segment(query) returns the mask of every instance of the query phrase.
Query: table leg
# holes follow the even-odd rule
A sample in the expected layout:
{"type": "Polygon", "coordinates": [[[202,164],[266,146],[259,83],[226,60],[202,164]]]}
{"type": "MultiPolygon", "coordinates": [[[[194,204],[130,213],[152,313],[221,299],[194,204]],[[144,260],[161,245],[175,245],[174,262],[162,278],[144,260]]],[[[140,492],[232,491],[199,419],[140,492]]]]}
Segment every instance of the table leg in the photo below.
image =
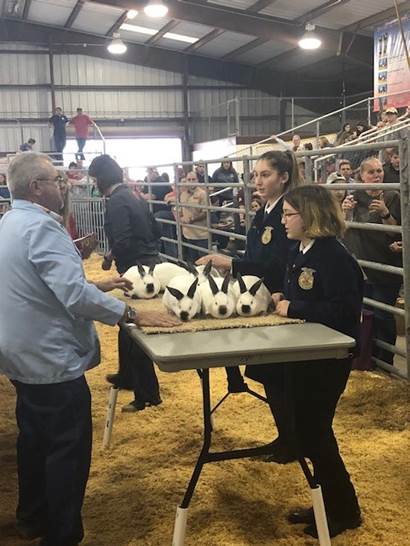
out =
{"type": "Polygon", "coordinates": [[[114,420],[115,416],[115,411],[116,405],[119,389],[113,386],[110,390],[105,424],[104,430],[103,443],[103,448],[105,449],[110,447],[111,440],[114,420]]]}
{"type": "Polygon", "coordinates": [[[209,369],[204,369],[198,372],[201,379],[203,398],[203,410],[204,428],[203,445],[181,504],[177,508],[176,518],[174,528],[173,541],[172,546],[183,546],[185,535],[187,518],[189,505],[195,490],[196,485],[199,479],[203,466],[207,461],[212,438],[211,412],[210,399],[209,369]]]}

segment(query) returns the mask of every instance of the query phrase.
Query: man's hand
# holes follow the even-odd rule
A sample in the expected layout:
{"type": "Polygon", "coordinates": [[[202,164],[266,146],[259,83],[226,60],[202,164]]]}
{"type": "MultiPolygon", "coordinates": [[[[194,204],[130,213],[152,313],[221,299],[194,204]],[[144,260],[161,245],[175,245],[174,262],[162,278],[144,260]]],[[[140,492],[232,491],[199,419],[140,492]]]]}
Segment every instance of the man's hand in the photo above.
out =
{"type": "Polygon", "coordinates": [[[104,255],[103,261],[101,265],[101,268],[106,271],[111,269],[113,258],[112,254],[113,253],[109,252],[108,253],[104,255]]]}
{"type": "Polygon", "coordinates": [[[389,209],[387,208],[383,199],[373,199],[368,207],[370,212],[377,212],[381,217],[385,216],[389,214],[389,209]]]}
{"type": "Polygon", "coordinates": [[[182,323],[178,318],[166,312],[160,311],[138,311],[135,322],[137,326],[141,327],[171,327],[176,326],[182,323]]]}
{"type": "Polygon", "coordinates": [[[393,252],[397,253],[401,253],[403,250],[403,242],[401,241],[396,241],[389,245],[390,250],[393,252]]]}
{"type": "Polygon", "coordinates": [[[215,268],[227,271],[231,268],[232,263],[232,259],[228,256],[223,255],[219,254],[210,254],[204,256],[200,258],[196,261],[196,265],[205,265],[212,260],[212,263],[215,268]]]}
{"type": "Polygon", "coordinates": [[[103,281],[93,283],[103,292],[108,292],[116,289],[120,289],[124,291],[128,291],[132,290],[133,286],[132,282],[124,277],[119,276],[103,281]]]}
{"type": "Polygon", "coordinates": [[[272,294],[272,300],[275,306],[275,308],[277,307],[278,303],[284,299],[284,297],[283,293],[279,292],[276,292],[272,294]]]}
{"type": "Polygon", "coordinates": [[[290,301],[286,300],[280,300],[276,306],[276,311],[279,316],[286,317],[288,316],[288,310],[290,303],[290,301]]]}

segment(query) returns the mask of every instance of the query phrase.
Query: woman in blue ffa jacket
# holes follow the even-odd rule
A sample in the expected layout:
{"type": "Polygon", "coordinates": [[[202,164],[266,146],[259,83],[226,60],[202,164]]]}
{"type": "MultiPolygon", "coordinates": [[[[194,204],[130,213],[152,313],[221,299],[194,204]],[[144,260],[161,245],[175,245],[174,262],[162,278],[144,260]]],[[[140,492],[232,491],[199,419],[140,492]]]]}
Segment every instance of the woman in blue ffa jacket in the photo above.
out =
{"type": "MultiPolygon", "coordinates": [[[[247,235],[246,251],[243,259],[233,259],[225,255],[213,254],[203,257],[196,263],[205,265],[210,259],[218,269],[232,270],[234,277],[239,273],[246,275],[254,275],[264,278],[264,282],[272,293],[282,289],[288,252],[292,244],[287,238],[285,229],[281,221],[282,208],[284,196],[290,190],[296,187],[301,183],[296,159],[292,151],[268,151],[259,157],[254,169],[254,178],[256,189],[265,202],[265,206],[258,210],[247,235]]],[[[282,372],[282,366],[275,365],[267,376],[270,382],[265,383],[264,378],[266,374],[264,367],[256,366],[249,367],[246,372],[247,376],[263,383],[270,402],[270,407],[278,429],[278,437],[272,444],[272,450],[278,458],[287,460],[288,456],[286,445],[281,440],[281,432],[283,420],[282,400],[281,396],[275,396],[274,391],[269,397],[269,391],[275,390],[273,376],[278,374],[278,380],[281,386],[282,372]]],[[[230,392],[237,392],[247,390],[238,368],[227,368],[228,378],[228,388],[230,392]]]]}
{"type": "MultiPolygon", "coordinates": [[[[339,205],[329,191],[319,186],[304,186],[286,194],[283,205],[283,222],[288,238],[299,242],[290,254],[285,277],[284,292],[272,295],[279,316],[302,319],[322,324],[339,331],[358,340],[363,290],[363,275],[356,261],[339,241],[345,227],[339,205]]],[[[287,410],[286,430],[288,445],[293,445],[296,456],[309,458],[313,465],[316,481],[321,485],[328,518],[330,535],[334,536],[349,528],[357,528],[361,522],[359,506],[353,485],[343,463],[332,428],[332,423],[337,403],[345,388],[350,373],[352,357],[344,359],[330,359],[287,365],[283,389],[287,410]]],[[[292,523],[307,523],[305,533],[317,537],[312,508],[292,513],[289,518],[292,523]]]]}

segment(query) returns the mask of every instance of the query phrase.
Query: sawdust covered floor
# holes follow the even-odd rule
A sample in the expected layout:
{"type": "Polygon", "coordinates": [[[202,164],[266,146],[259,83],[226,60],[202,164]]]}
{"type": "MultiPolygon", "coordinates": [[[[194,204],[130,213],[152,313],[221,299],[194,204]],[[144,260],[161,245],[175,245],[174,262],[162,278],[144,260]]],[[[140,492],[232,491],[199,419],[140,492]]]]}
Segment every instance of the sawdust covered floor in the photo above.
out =
{"type": "MultiPolygon", "coordinates": [[[[86,531],[84,546],[170,546],[175,510],[184,492],[201,445],[201,399],[198,377],[194,371],[175,374],[158,373],[164,402],[161,406],[133,414],[117,413],[111,450],[104,452],[101,447],[108,388],[103,377],[117,368],[116,329],[98,326],[103,352],[102,365],[87,374],[93,396],[94,442],[93,460],[83,513],[86,531]]],[[[335,426],[341,450],[358,491],[364,518],[364,526],[333,539],[333,546],[410,546],[410,477],[409,384],[374,373],[354,372],[338,409],[335,426]]],[[[291,526],[284,519],[289,508],[309,504],[309,491],[298,466],[294,464],[285,467],[246,460],[208,464],[203,471],[189,510],[186,546],[312,546],[319,543],[303,535],[302,526],[291,526]]],[[[264,404],[247,395],[231,396],[215,415],[214,448],[225,449],[256,445],[272,440],[274,435],[270,413],[264,404]]],[[[22,546],[29,543],[17,540],[12,527],[16,498],[14,391],[5,378],[0,376],[0,546],[22,546]]],[[[225,373],[223,369],[212,372],[211,383],[214,402],[225,393],[225,373]]],[[[106,274],[99,269],[100,258],[91,258],[85,265],[91,280],[106,274]]],[[[131,400],[131,393],[120,392],[118,408],[131,400]]]]}

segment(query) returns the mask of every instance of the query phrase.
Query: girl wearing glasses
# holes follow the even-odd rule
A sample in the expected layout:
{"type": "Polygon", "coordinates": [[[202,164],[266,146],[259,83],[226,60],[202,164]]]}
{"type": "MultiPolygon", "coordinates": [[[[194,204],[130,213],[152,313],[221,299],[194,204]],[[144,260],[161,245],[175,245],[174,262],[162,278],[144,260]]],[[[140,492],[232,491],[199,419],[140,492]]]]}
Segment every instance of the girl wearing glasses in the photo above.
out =
{"type": "MultiPolygon", "coordinates": [[[[321,186],[303,186],[287,193],[284,199],[282,221],[289,239],[298,242],[290,254],[285,277],[284,292],[272,294],[279,316],[302,319],[322,324],[339,331],[358,340],[362,302],[363,276],[358,263],[338,240],[343,234],[345,227],[343,216],[338,203],[330,191],[321,186]]],[[[317,482],[321,485],[328,518],[330,536],[334,536],[349,528],[356,528],[361,524],[360,511],[355,491],[341,457],[332,428],[332,423],[337,403],[346,386],[351,367],[352,357],[344,359],[332,359],[302,362],[286,366],[282,393],[286,398],[286,424],[287,442],[294,450],[295,457],[305,457],[311,460],[317,482]]],[[[305,533],[318,538],[312,508],[290,513],[289,522],[306,524],[305,533]]]]}
{"type": "MultiPolygon", "coordinates": [[[[353,211],[353,221],[389,225],[401,225],[400,197],[398,192],[389,190],[386,183],[386,190],[356,190],[353,195],[343,201],[342,208],[346,215],[353,211]]],[[[347,231],[345,238],[345,242],[351,252],[359,259],[400,267],[402,266],[402,258],[400,253],[392,251],[390,245],[397,240],[397,234],[378,231],[361,230],[352,228],[347,231]]],[[[401,276],[364,267],[366,277],[365,296],[386,304],[394,306],[396,302],[402,282],[401,276]]],[[[373,331],[374,338],[393,345],[396,343],[396,324],[394,316],[388,312],[374,308],[373,331]]],[[[369,158],[362,162],[360,168],[360,178],[364,185],[371,183],[383,183],[384,179],[383,165],[377,158],[369,158]]],[[[393,365],[393,353],[375,346],[372,355],[393,365]]]]}
{"type": "MultiPolygon", "coordinates": [[[[211,259],[215,267],[226,271],[231,269],[234,277],[238,273],[245,275],[255,275],[263,278],[265,284],[272,293],[282,289],[287,257],[291,245],[281,221],[282,209],[284,197],[288,191],[298,186],[301,182],[296,158],[292,151],[275,151],[267,152],[260,156],[254,167],[254,182],[258,193],[265,204],[256,213],[247,235],[245,256],[241,259],[233,259],[225,255],[213,254],[201,258],[197,263],[205,264],[211,259]]],[[[272,442],[272,456],[267,459],[278,462],[288,462],[291,458],[291,454],[281,433],[283,426],[283,405],[281,390],[283,368],[276,365],[251,366],[246,369],[246,376],[263,384],[278,431],[278,438],[272,442]]],[[[237,392],[246,391],[246,386],[238,368],[232,367],[227,369],[229,392],[237,392]]]]}

